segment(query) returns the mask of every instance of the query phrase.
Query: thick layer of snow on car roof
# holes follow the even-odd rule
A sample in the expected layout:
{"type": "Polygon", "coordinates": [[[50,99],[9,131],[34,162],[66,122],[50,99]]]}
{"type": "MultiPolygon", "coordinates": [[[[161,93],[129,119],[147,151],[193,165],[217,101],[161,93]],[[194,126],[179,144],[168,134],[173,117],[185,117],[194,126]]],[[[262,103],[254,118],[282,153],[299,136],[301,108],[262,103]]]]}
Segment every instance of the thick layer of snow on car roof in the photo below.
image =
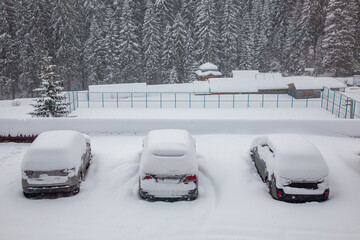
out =
{"type": "Polygon", "coordinates": [[[304,180],[309,181],[316,181],[323,180],[328,174],[328,167],[318,149],[308,140],[302,136],[290,134],[275,134],[273,135],[269,135],[255,139],[252,144],[252,147],[258,144],[262,145],[267,144],[275,154],[275,161],[274,168],[272,171],[275,175],[289,180],[298,181],[304,180]]]}
{"type": "Polygon", "coordinates": [[[212,93],[249,93],[258,92],[257,84],[256,80],[252,79],[252,80],[243,79],[231,78],[210,78],[212,79],[208,79],[208,80],[210,84],[210,89],[212,93]]]}
{"type": "Polygon", "coordinates": [[[166,129],[162,130],[156,130],[150,131],[144,141],[144,147],[141,158],[140,171],[140,175],[145,173],[165,175],[170,174],[193,174],[197,172],[197,165],[195,143],[190,134],[186,130],[170,129],[166,129]]]}
{"type": "Polygon", "coordinates": [[[88,141],[84,135],[76,131],[62,130],[64,131],[51,131],[45,132],[39,135],[27,151],[22,160],[22,170],[48,171],[53,170],[57,170],[75,167],[77,170],[81,163],[81,157],[86,151],[86,142],[88,141]]]}

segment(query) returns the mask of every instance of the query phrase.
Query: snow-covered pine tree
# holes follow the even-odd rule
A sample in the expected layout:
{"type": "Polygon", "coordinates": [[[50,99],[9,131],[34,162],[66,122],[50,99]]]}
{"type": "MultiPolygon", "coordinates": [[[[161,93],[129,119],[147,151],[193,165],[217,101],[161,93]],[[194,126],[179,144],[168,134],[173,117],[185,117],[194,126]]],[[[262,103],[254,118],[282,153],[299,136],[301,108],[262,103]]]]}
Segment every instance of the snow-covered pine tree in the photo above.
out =
{"type": "Polygon", "coordinates": [[[177,66],[173,66],[170,72],[169,84],[175,84],[179,83],[179,80],[178,71],[176,67],[177,66]]]}
{"type": "Polygon", "coordinates": [[[55,54],[54,61],[57,66],[57,73],[63,78],[64,84],[65,89],[72,89],[76,86],[82,85],[79,81],[80,75],[81,77],[79,64],[80,62],[80,45],[78,24],[75,20],[78,13],[75,10],[71,0],[58,0],[52,4],[54,4],[51,20],[53,31],[53,38],[55,54]]]}
{"type": "Polygon", "coordinates": [[[251,15],[251,7],[250,0],[248,0],[239,2],[240,7],[240,11],[238,21],[239,28],[238,37],[238,44],[237,48],[238,54],[239,69],[244,70],[250,70],[254,61],[254,37],[252,20],[251,15]]]}
{"type": "Polygon", "coordinates": [[[198,52],[198,59],[200,63],[212,62],[214,64],[219,65],[220,61],[219,54],[219,36],[218,13],[217,15],[218,10],[216,7],[216,0],[202,0],[198,7],[196,11],[195,29],[196,39],[196,48],[198,52]]]}
{"type": "Polygon", "coordinates": [[[158,83],[161,77],[160,68],[160,55],[161,51],[160,36],[160,28],[159,24],[160,22],[155,13],[154,5],[152,0],[147,0],[146,7],[143,30],[143,42],[142,40],[144,55],[144,73],[145,81],[149,84],[154,84],[158,83]]]}
{"type": "Polygon", "coordinates": [[[322,42],[323,60],[323,67],[326,72],[332,72],[336,77],[353,75],[354,71],[358,68],[359,60],[355,58],[356,48],[356,26],[358,6],[356,0],[341,1],[337,0],[330,0],[328,6],[325,24],[325,34],[322,42]]]}
{"type": "Polygon", "coordinates": [[[237,23],[238,9],[238,5],[234,4],[234,0],[225,0],[223,8],[224,8],[221,24],[221,39],[220,37],[221,45],[221,61],[220,68],[224,76],[229,76],[232,70],[234,70],[237,65],[237,58],[238,60],[237,52],[237,48],[238,44],[237,37],[239,29],[237,23]]]}
{"type": "Polygon", "coordinates": [[[165,30],[163,38],[164,42],[162,44],[161,62],[161,66],[162,82],[164,83],[168,83],[169,79],[170,73],[172,69],[173,64],[172,63],[172,52],[173,52],[172,48],[171,39],[171,35],[172,29],[170,25],[167,25],[165,30]]]}
{"type": "Polygon", "coordinates": [[[184,49],[186,41],[186,30],[184,22],[180,12],[178,13],[175,18],[174,23],[172,27],[171,38],[171,47],[172,51],[171,55],[172,63],[176,68],[178,80],[179,82],[183,82],[184,78],[184,67],[185,49],[184,49]]]}
{"type": "Polygon", "coordinates": [[[142,65],[141,52],[141,46],[139,36],[136,34],[138,31],[137,25],[135,21],[134,14],[134,10],[130,6],[130,0],[125,0],[123,6],[120,27],[119,39],[120,41],[120,51],[119,58],[121,62],[121,68],[122,70],[121,75],[125,82],[136,82],[141,81],[139,77],[143,69],[139,69],[142,65]]]}
{"type": "Polygon", "coordinates": [[[184,82],[192,82],[198,80],[198,77],[195,71],[198,70],[199,65],[197,61],[196,60],[195,45],[194,40],[192,34],[191,27],[188,28],[185,49],[184,68],[185,66],[184,72],[185,76],[184,77],[184,82]]]}
{"type": "Polygon", "coordinates": [[[60,93],[63,89],[62,85],[62,81],[56,79],[55,72],[54,74],[55,65],[51,65],[51,57],[47,56],[43,58],[44,64],[41,73],[39,77],[41,81],[41,86],[33,91],[37,92],[40,96],[40,97],[36,99],[36,103],[32,105],[35,108],[34,111],[29,113],[31,116],[38,117],[62,117],[68,115],[68,103],[64,102],[65,96],[60,93]]]}

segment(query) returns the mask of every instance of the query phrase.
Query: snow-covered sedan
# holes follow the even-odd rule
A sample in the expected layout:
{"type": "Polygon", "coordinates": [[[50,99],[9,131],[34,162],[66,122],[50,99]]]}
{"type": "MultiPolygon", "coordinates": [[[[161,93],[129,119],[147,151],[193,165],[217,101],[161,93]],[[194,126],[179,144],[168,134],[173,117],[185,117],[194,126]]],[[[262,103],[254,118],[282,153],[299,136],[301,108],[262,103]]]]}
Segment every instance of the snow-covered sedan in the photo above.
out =
{"type": "Polygon", "coordinates": [[[139,193],[142,198],[148,200],[163,200],[167,201],[178,200],[194,200],[198,195],[198,165],[196,155],[196,150],[195,141],[192,136],[186,130],[167,129],[162,130],[156,130],[150,131],[143,141],[143,149],[141,157],[141,161],[139,171],[139,193]]]}
{"type": "Polygon", "coordinates": [[[250,153],[258,172],[263,181],[267,183],[271,195],[274,199],[292,202],[321,201],[327,200],[329,195],[328,174],[328,167],[319,151],[310,141],[303,137],[298,135],[290,135],[280,134],[278,135],[269,135],[256,138],[251,144],[250,153]]]}
{"type": "Polygon", "coordinates": [[[26,152],[22,160],[21,166],[23,194],[27,197],[34,197],[40,194],[53,193],[64,193],[62,192],[77,194],[80,190],[80,184],[83,179],[90,164],[91,154],[90,138],[82,133],[75,131],[69,131],[49,131],[40,134],[26,152]]]}

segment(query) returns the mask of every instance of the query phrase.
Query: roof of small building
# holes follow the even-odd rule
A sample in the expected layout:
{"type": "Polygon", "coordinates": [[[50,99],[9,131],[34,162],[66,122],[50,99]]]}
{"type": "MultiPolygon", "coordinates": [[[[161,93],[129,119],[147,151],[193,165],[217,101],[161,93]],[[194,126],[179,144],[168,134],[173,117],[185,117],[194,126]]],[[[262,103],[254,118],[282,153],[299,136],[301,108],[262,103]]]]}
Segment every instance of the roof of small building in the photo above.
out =
{"type": "Polygon", "coordinates": [[[257,80],[257,85],[259,90],[283,89],[288,89],[288,85],[287,81],[286,81],[282,79],[261,79],[257,80]]]}
{"type": "Polygon", "coordinates": [[[211,93],[249,93],[258,92],[257,83],[257,82],[252,79],[250,80],[241,79],[233,78],[210,78],[212,79],[208,79],[210,85],[210,89],[211,93]]]}
{"type": "Polygon", "coordinates": [[[199,65],[199,69],[203,72],[208,71],[218,71],[218,67],[212,63],[208,62],[206,63],[205,63],[200,66],[199,65]]]}
{"type": "Polygon", "coordinates": [[[233,70],[232,73],[233,78],[251,79],[256,79],[256,75],[260,73],[259,72],[258,70],[233,70]]]}
{"type": "Polygon", "coordinates": [[[296,81],[289,84],[294,84],[295,88],[298,90],[320,90],[324,87],[322,85],[319,81],[315,80],[310,81],[306,80],[302,80],[304,81],[296,81]]]}
{"type": "Polygon", "coordinates": [[[221,76],[222,74],[221,72],[217,71],[208,71],[202,72],[201,70],[197,70],[195,73],[199,76],[207,76],[211,75],[216,76],[221,76]]]}

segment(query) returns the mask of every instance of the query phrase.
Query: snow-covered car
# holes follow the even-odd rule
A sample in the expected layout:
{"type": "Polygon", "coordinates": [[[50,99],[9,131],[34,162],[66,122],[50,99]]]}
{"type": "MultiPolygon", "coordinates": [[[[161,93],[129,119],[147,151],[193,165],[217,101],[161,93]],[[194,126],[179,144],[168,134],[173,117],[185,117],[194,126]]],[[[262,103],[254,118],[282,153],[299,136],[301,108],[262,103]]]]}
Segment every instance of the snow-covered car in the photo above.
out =
{"type": "Polygon", "coordinates": [[[90,164],[91,156],[91,150],[90,139],[88,136],[76,131],[49,131],[40,134],[26,152],[22,160],[21,166],[22,184],[23,192],[26,197],[33,197],[40,194],[53,193],[70,193],[77,194],[80,190],[80,183],[84,178],[90,164]]]}
{"type": "Polygon", "coordinates": [[[148,200],[163,200],[167,201],[178,200],[193,200],[197,198],[198,194],[198,164],[196,154],[196,146],[194,138],[186,130],[168,129],[156,130],[150,131],[143,141],[143,150],[141,155],[141,159],[139,171],[139,193],[142,198],[148,200]]]}
{"type": "Polygon", "coordinates": [[[271,196],[275,199],[291,202],[324,201],[328,199],[329,193],[328,175],[329,171],[327,165],[318,149],[307,139],[298,135],[293,135],[279,134],[277,135],[269,135],[256,138],[252,142],[250,150],[251,157],[261,178],[268,186],[271,196]]]}

